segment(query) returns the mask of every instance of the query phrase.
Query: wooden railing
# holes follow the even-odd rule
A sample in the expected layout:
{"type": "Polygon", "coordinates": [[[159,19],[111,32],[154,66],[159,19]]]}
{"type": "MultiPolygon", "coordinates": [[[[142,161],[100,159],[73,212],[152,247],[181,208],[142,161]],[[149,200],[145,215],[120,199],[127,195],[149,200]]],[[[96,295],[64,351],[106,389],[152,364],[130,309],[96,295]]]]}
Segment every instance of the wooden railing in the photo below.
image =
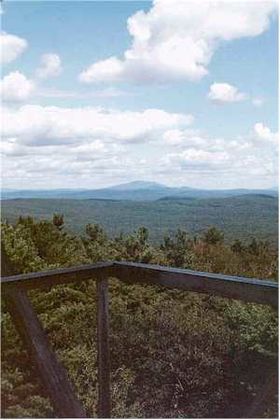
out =
{"type": "Polygon", "coordinates": [[[134,263],[116,262],[107,262],[91,265],[4,277],[1,281],[2,287],[2,294],[7,303],[7,307],[32,360],[36,366],[39,374],[58,417],[83,418],[87,417],[85,410],[75,394],[64,367],[60,364],[55,354],[49,347],[47,337],[27,296],[27,291],[36,288],[49,288],[56,285],[92,279],[96,279],[97,287],[97,338],[98,360],[98,417],[105,418],[110,418],[110,371],[108,278],[113,277],[130,284],[136,283],[143,284],[149,284],[187,291],[203,293],[276,307],[278,303],[278,284],[270,281],[206,273],[167,267],[134,263]]]}

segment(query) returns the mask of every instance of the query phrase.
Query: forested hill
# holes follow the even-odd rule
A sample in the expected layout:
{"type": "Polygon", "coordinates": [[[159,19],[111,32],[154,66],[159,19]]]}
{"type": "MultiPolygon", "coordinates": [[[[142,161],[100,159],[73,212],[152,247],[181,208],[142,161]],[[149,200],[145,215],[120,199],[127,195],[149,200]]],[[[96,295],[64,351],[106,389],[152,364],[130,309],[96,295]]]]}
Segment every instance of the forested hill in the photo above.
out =
{"type": "Polygon", "coordinates": [[[144,201],[152,201],[166,197],[183,198],[214,198],[231,197],[250,194],[254,195],[259,194],[268,195],[276,197],[278,194],[277,188],[252,190],[250,189],[222,189],[211,190],[186,187],[170,187],[159,183],[142,181],[132,182],[99,189],[63,189],[41,190],[19,190],[3,189],[2,194],[2,199],[29,198],[84,199],[106,199],[121,200],[144,201]]]}
{"type": "Polygon", "coordinates": [[[215,226],[225,231],[225,239],[231,241],[235,239],[249,240],[253,237],[263,240],[267,240],[271,243],[276,245],[278,241],[277,237],[278,231],[278,201],[276,197],[263,194],[250,194],[241,196],[207,199],[166,197],[153,201],[102,200],[94,199],[81,200],[67,199],[18,199],[2,201],[2,219],[13,222],[20,216],[29,215],[39,219],[50,219],[55,212],[63,214],[67,229],[75,233],[82,233],[87,223],[100,223],[112,237],[122,232],[126,233],[135,231],[140,226],[145,226],[149,229],[152,242],[159,242],[165,234],[173,234],[179,227],[193,234],[199,234],[210,226],[215,226]]]}

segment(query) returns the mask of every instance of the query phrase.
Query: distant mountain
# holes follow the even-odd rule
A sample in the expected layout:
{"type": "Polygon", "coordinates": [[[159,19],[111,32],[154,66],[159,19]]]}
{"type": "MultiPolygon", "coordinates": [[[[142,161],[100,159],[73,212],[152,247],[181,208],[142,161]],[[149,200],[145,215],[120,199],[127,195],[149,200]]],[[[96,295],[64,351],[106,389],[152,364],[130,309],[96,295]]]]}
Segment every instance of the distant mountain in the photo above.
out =
{"type": "Polygon", "coordinates": [[[199,200],[205,200],[214,198],[213,199],[213,200],[218,199],[225,199],[229,200],[231,199],[233,200],[246,199],[246,198],[252,201],[255,199],[255,200],[262,199],[269,200],[273,199],[274,200],[278,197],[274,194],[265,193],[251,192],[250,192],[250,193],[226,195],[217,197],[218,196],[207,197],[203,197],[179,196],[165,196],[157,200],[157,201],[161,202],[168,201],[179,202],[177,203],[184,202],[189,202],[199,200]]]}
{"type": "Polygon", "coordinates": [[[188,187],[169,187],[155,182],[143,181],[136,181],[128,183],[112,186],[107,188],[97,189],[67,189],[45,190],[2,190],[2,200],[20,198],[24,199],[31,198],[42,198],[49,199],[54,198],[61,199],[65,198],[72,199],[98,199],[140,201],[153,201],[165,198],[171,199],[174,198],[216,198],[231,197],[243,195],[258,194],[267,195],[275,197],[279,194],[276,189],[260,190],[241,189],[225,190],[214,190],[196,189],[188,187]]]}
{"type": "Polygon", "coordinates": [[[169,189],[169,187],[159,183],[147,181],[135,181],[131,182],[117,185],[110,187],[106,188],[108,189],[121,191],[142,190],[154,190],[169,189]]]}

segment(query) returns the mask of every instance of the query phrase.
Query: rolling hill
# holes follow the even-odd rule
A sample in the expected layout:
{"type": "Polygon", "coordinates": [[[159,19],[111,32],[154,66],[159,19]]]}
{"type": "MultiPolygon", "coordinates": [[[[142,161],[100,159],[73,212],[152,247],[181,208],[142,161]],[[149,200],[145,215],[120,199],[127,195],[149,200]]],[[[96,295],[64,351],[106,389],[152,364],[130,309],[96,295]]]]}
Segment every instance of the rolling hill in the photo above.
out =
{"type": "Polygon", "coordinates": [[[262,193],[256,194],[246,194],[227,197],[205,198],[164,196],[152,201],[142,201],[95,199],[55,199],[51,198],[45,199],[15,199],[2,201],[2,218],[14,223],[19,215],[29,215],[41,219],[51,218],[54,212],[64,214],[66,228],[75,233],[80,234],[84,232],[84,228],[87,223],[100,223],[112,237],[121,232],[131,232],[142,226],[149,228],[152,242],[159,242],[166,233],[173,233],[179,228],[184,229],[194,234],[199,234],[210,226],[216,226],[224,231],[226,239],[230,241],[238,238],[244,240],[256,237],[276,245],[278,241],[278,199],[274,196],[262,193]]]}

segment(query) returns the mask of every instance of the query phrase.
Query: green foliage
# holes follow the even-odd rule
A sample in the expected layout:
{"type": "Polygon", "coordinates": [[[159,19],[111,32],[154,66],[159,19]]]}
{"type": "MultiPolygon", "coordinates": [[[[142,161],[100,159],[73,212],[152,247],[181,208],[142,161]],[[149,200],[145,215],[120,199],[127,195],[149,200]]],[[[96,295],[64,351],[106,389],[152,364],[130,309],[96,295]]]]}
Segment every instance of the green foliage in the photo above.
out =
{"type": "MultiPolygon", "coordinates": [[[[277,368],[277,317],[275,312],[267,307],[150,286],[128,285],[111,278],[110,283],[110,333],[112,396],[112,412],[114,417],[194,417],[241,417],[261,388],[267,374],[277,368]]],[[[223,233],[213,228],[195,238],[180,228],[173,236],[166,236],[159,248],[150,244],[148,230],[142,226],[132,234],[120,234],[112,240],[99,224],[87,224],[83,238],[72,236],[65,232],[63,216],[55,215],[51,221],[36,221],[30,217],[21,217],[13,226],[5,222],[2,226],[2,247],[15,272],[25,272],[87,263],[103,260],[127,260],[191,268],[197,270],[272,279],[277,278],[277,252],[263,242],[255,239],[248,243],[240,240],[228,245],[223,240],[223,233]]],[[[65,367],[90,417],[96,417],[97,411],[96,290],[94,280],[54,287],[48,291],[31,291],[29,296],[54,350],[65,367]]],[[[30,362],[4,304],[2,319],[2,416],[7,417],[54,417],[53,410],[40,384],[36,369],[30,362]]],[[[276,413],[274,391],[271,396],[270,405],[265,415],[273,417],[276,413]]]]}
{"type": "Polygon", "coordinates": [[[20,217],[15,225],[10,225],[6,223],[2,223],[2,245],[4,249],[14,267],[15,271],[20,273],[34,271],[38,271],[47,268],[52,268],[77,264],[87,263],[89,261],[86,256],[85,250],[81,239],[70,235],[61,231],[55,224],[45,220],[37,222],[30,217],[20,217]]]}
{"type": "Polygon", "coordinates": [[[177,267],[182,267],[187,268],[191,266],[192,261],[193,257],[192,250],[192,241],[186,232],[180,229],[178,229],[175,235],[175,238],[173,239],[168,236],[165,236],[161,249],[166,256],[169,265],[177,267]]]}
{"type": "Polygon", "coordinates": [[[232,302],[230,306],[228,304],[224,313],[228,320],[230,328],[237,332],[240,339],[239,343],[242,349],[246,351],[256,351],[259,353],[272,355],[277,353],[277,320],[274,311],[267,307],[260,305],[252,304],[244,306],[239,302],[232,302]]]}
{"type": "Polygon", "coordinates": [[[10,418],[37,417],[53,417],[53,410],[41,387],[37,376],[31,365],[27,354],[19,338],[9,315],[4,311],[1,319],[2,347],[1,351],[2,359],[2,367],[1,365],[2,375],[1,379],[2,405],[3,415],[10,418]]]}
{"type": "Polygon", "coordinates": [[[44,266],[44,262],[38,253],[38,251],[30,234],[30,230],[20,222],[14,226],[3,223],[1,226],[2,237],[1,238],[2,246],[16,270],[21,273],[33,271],[37,271],[41,270],[44,266]]]}
{"type": "Polygon", "coordinates": [[[224,232],[226,243],[238,239],[248,242],[254,237],[260,240],[267,240],[276,247],[278,243],[278,198],[259,195],[244,196],[221,198],[189,199],[174,198],[169,200],[141,201],[110,200],[48,199],[29,199],[3,200],[1,204],[2,208],[2,218],[14,223],[22,215],[30,215],[39,219],[51,219],[59,208],[65,219],[65,229],[80,235],[84,232],[84,226],[88,224],[97,223],[102,226],[111,238],[118,235],[122,232],[126,234],[136,231],[140,225],[149,228],[150,240],[153,244],[159,245],[165,234],[174,235],[178,228],[193,234],[200,234],[212,226],[224,232]]]}
{"type": "Polygon", "coordinates": [[[134,234],[126,235],[121,234],[117,237],[115,239],[113,243],[113,248],[115,252],[113,254],[115,258],[112,259],[147,263],[151,263],[157,260],[158,252],[149,244],[148,239],[148,230],[144,227],[140,227],[134,234]]]}
{"type": "Polygon", "coordinates": [[[223,242],[224,240],[224,233],[219,230],[215,227],[210,227],[205,233],[203,239],[205,243],[211,245],[215,245],[223,242]]]}

